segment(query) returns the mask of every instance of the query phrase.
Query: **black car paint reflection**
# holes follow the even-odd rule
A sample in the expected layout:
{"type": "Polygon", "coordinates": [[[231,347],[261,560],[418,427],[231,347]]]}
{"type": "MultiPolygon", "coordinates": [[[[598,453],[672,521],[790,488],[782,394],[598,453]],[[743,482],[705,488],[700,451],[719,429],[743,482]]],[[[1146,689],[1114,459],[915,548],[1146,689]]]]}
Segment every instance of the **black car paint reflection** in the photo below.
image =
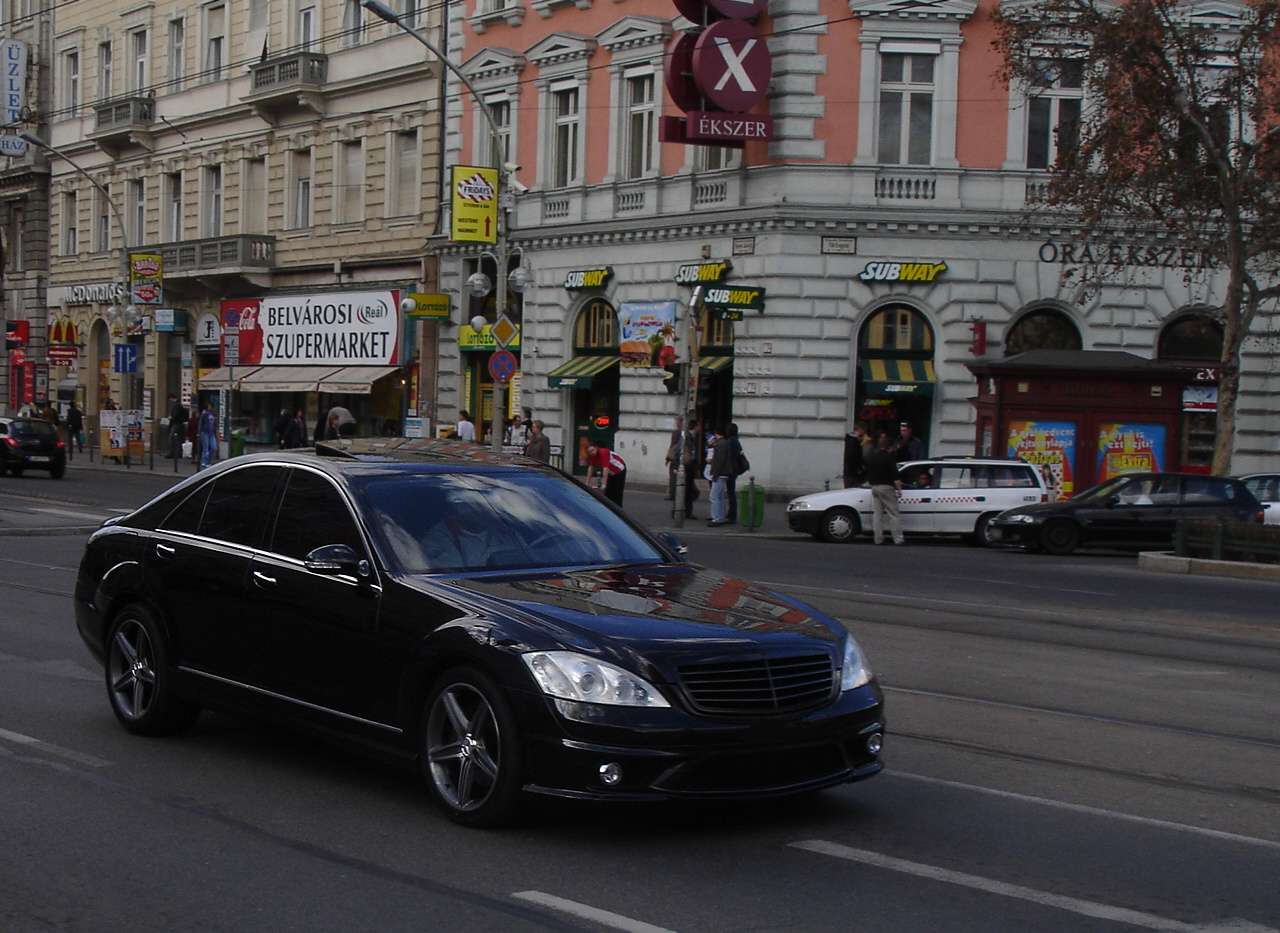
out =
{"type": "Polygon", "coordinates": [[[450,818],[463,824],[492,825],[513,815],[528,792],[613,800],[776,795],[816,789],[871,776],[880,770],[883,698],[855,643],[839,623],[786,596],[688,563],[579,484],[550,467],[515,458],[480,457],[452,442],[379,442],[377,449],[244,456],[204,472],[92,535],[76,585],[77,626],[90,651],[105,665],[112,710],[129,731],[158,734],[188,727],[203,707],[262,715],[423,769],[432,795],[450,818]],[[445,523],[454,507],[463,520],[445,523]]]}

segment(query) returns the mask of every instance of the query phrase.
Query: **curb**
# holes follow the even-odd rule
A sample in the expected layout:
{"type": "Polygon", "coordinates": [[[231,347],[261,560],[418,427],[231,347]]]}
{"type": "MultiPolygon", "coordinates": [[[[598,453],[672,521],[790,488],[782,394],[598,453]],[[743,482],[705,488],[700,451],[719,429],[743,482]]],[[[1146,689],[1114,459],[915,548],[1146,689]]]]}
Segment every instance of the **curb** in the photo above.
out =
{"type": "Polygon", "coordinates": [[[1141,552],[1139,556],[1138,568],[1159,572],[1227,577],[1280,583],[1280,565],[1252,563],[1180,557],[1170,552],[1141,552]]]}

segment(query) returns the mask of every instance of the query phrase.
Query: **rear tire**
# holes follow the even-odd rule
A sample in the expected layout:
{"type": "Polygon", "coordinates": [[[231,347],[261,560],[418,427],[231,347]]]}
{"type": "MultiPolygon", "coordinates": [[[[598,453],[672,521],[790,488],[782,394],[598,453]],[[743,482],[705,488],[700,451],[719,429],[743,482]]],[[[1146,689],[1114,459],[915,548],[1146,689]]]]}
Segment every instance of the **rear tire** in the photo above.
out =
{"type": "Polygon", "coordinates": [[[9,472],[15,477],[21,477],[24,472],[24,466],[16,464],[9,465],[9,472]]]}
{"type": "Polygon", "coordinates": [[[63,465],[55,466],[50,469],[50,477],[53,479],[60,479],[64,476],[66,468],[64,464],[63,465]]]}
{"type": "Polygon", "coordinates": [[[201,712],[199,707],[175,696],[164,634],[154,615],[141,604],[129,604],[117,613],[108,631],[105,672],[109,701],[117,718],[125,729],[134,734],[155,736],[179,733],[193,725],[201,712]]]}
{"type": "Polygon", "coordinates": [[[819,531],[819,536],[822,540],[835,543],[845,543],[853,541],[861,531],[860,518],[854,510],[843,507],[837,507],[829,510],[823,514],[819,531]]]}
{"type": "Polygon", "coordinates": [[[1068,555],[1078,548],[1080,541],[1080,530],[1071,520],[1059,518],[1045,524],[1040,533],[1039,539],[1041,551],[1047,554],[1058,556],[1068,555]]]}

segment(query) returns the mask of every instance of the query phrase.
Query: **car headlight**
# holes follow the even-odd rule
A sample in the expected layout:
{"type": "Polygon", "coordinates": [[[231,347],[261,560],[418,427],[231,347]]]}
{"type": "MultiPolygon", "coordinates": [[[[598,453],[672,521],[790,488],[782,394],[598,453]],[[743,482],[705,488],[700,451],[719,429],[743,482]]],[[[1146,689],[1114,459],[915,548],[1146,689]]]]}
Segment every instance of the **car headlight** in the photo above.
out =
{"type": "Polygon", "coordinates": [[[614,665],[570,651],[539,651],[523,654],[522,658],[543,692],[552,697],[581,702],[620,706],[658,708],[669,707],[669,703],[651,684],[633,674],[614,665]]]}
{"type": "Polygon", "coordinates": [[[869,683],[872,678],[872,673],[860,648],[853,637],[846,637],[841,676],[841,692],[854,689],[869,683]]]}
{"type": "Polygon", "coordinates": [[[1019,514],[1001,516],[999,520],[1002,523],[1034,523],[1037,519],[1032,515],[1023,513],[1019,514]]]}
{"type": "Polygon", "coordinates": [[[801,500],[793,500],[788,504],[787,511],[807,510],[811,508],[811,504],[809,502],[801,500]]]}

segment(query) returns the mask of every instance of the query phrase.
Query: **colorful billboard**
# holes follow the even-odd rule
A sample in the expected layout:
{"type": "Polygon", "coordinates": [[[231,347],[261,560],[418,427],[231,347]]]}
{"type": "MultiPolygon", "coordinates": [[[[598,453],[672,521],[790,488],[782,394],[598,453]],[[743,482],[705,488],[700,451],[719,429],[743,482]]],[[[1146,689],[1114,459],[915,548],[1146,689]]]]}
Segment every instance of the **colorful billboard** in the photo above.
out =
{"type": "Polygon", "coordinates": [[[1020,459],[1040,466],[1050,487],[1051,499],[1070,498],[1074,493],[1074,476],[1076,468],[1077,425],[1073,422],[1031,421],[1009,421],[1006,456],[1020,459]]]}
{"type": "Polygon", "coordinates": [[[223,365],[398,365],[399,319],[399,294],[395,291],[381,291],[271,297],[242,300],[224,300],[221,305],[224,344],[223,365]]]}
{"type": "Polygon", "coordinates": [[[658,367],[676,362],[676,352],[674,347],[676,307],[676,301],[661,301],[657,302],[622,302],[619,309],[621,329],[620,349],[622,367],[645,368],[658,367]]]}
{"type": "Polygon", "coordinates": [[[1165,469],[1165,457],[1167,430],[1163,424],[1101,423],[1099,429],[1096,481],[1100,483],[1118,475],[1138,472],[1161,471],[1165,469]]]}

